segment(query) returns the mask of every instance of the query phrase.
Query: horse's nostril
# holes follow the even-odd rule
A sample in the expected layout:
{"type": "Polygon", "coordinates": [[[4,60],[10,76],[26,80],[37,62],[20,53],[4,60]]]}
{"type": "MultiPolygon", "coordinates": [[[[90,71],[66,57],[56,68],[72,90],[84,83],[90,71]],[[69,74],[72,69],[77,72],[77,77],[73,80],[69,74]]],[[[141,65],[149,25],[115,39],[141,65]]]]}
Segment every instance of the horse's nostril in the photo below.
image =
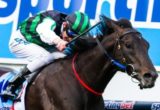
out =
{"type": "Polygon", "coordinates": [[[158,74],[154,73],[150,72],[152,73],[146,73],[144,74],[144,78],[150,78],[153,77],[151,78],[156,79],[158,76],[158,74]]]}
{"type": "Polygon", "coordinates": [[[150,73],[145,73],[144,76],[144,78],[151,78],[152,76],[152,74],[150,73]]]}

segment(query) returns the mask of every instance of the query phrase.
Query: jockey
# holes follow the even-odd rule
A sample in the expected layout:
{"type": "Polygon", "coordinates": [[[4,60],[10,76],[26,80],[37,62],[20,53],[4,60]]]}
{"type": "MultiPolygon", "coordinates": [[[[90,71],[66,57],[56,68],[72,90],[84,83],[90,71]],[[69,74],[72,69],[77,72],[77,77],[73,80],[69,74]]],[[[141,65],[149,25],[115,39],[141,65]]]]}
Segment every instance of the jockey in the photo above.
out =
{"type": "Polygon", "coordinates": [[[50,10],[48,11],[42,12],[32,17],[30,17],[20,24],[20,25],[17,31],[11,37],[9,44],[10,51],[17,57],[20,58],[24,58],[28,60],[29,62],[9,83],[8,87],[6,89],[2,94],[2,96],[10,98],[14,98],[16,97],[15,90],[22,84],[25,79],[24,75],[25,76],[31,73],[36,71],[42,67],[54,61],[55,58],[54,58],[53,54],[56,53],[56,55],[60,58],[64,57],[69,54],[71,54],[70,51],[63,51],[67,48],[66,45],[69,41],[71,41],[75,34],[78,35],[82,33],[87,29],[90,27],[90,21],[87,15],[78,11],[74,13],[67,15],[54,10],[50,10]]]}

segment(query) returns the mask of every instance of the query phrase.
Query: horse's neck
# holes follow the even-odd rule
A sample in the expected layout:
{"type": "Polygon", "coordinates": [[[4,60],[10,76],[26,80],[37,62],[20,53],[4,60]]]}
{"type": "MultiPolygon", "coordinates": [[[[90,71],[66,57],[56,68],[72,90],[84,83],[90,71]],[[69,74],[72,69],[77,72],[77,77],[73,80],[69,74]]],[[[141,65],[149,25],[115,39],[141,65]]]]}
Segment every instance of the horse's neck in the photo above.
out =
{"type": "Polygon", "coordinates": [[[82,67],[84,68],[79,71],[83,72],[90,72],[99,73],[99,71],[104,67],[102,66],[106,63],[105,58],[105,57],[99,49],[100,48],[96,48],[92,49],[80,55],[78,59],[79,62],[78,63],[81,67],[82,69],[82,67]]]}
{"type": "Polygon", "coordinates": [[[108,83],[113,76],[116,71],[112,66],[109,60],[106,59],[102,51],[97,47],[95,47],[95,48],[88,51],[82,54],[78,57],[77,68],[78,66],[78,71],[83,80],[85,80],[85,82],[95,89],[102,92],[105,88],[108,83]]]}

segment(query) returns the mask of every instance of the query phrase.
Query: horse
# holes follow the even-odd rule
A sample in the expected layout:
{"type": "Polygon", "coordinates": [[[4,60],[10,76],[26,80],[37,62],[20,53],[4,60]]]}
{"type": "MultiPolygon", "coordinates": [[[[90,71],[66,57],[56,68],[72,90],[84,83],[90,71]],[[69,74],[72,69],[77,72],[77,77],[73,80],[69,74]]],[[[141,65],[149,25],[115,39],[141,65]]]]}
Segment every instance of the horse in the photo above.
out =
{"type": "Polygon", "coordinates": [[[129,20],[124,20],[124,19],[117,21],[112,20],[102,15],[101,17],[103,26],[102,29],[103,35],[96,38],[93,38],[97,44],[83,52],[77,53],[71,58],[60,59],[51,64],[50,64],[43,68],[33,82],[27,89],[25,101],[26,101],[25,106],[26,110],[105,110],[104,105],[102,94],[107,85],[115,74],[119,71],[125,72],[133,78],[137,79],[139,81],[139,85],[141,89],[150,88],[154,86],[156,79],[158,75],[148,54],[149,44],[142,36],[142,34],[133,28],[129,20]]]}

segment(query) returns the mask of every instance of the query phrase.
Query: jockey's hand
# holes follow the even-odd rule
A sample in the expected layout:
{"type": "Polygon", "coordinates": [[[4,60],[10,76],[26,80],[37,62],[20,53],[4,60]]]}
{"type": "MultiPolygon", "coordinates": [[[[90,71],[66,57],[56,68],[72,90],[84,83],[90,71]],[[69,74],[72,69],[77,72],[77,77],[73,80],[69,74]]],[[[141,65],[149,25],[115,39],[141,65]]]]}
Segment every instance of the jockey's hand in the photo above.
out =
{"type": "Polygon", "coordinates": [[[61,41],[56,45],[58,46],[56,46],[59,51],[63,51],[66,47],[66,46],[68,43],[69,42],[63,40],[61,41]]]}
{"type": "Polygon", "coordinates": [[[68,56],[72,55],[74,52],[73,48],[71,48],[75,45],[75,41],[74,40],[71,44],[67,45],[67,46],[63,51],[64,54],[68,56]]]}

